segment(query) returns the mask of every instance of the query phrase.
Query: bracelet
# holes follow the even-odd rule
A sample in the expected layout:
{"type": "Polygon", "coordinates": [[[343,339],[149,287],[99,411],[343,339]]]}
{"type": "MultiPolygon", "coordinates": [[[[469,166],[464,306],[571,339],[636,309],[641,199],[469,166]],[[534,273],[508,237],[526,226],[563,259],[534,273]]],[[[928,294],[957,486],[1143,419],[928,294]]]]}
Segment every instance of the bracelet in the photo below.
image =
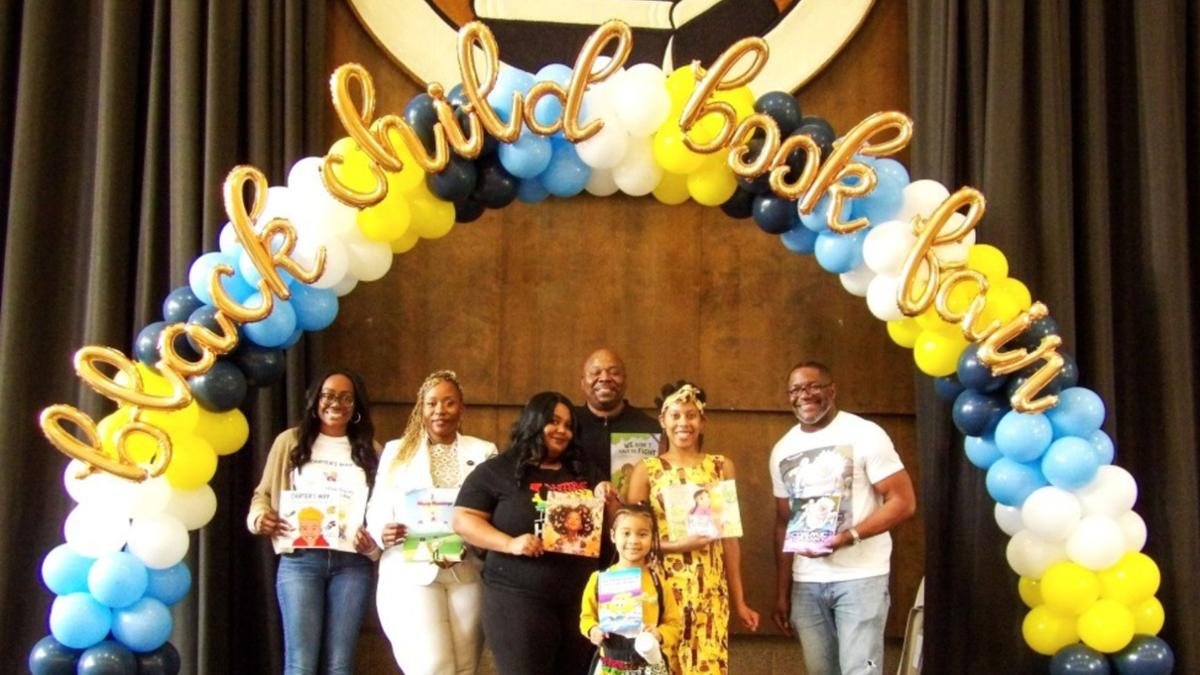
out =
{"type": "Polygon", "coordinates": [[[857,529],[852,527],[848,531],[853,541],[852,541],[851,545],[856,545],[861,543],[862,539],[857,529]]]}

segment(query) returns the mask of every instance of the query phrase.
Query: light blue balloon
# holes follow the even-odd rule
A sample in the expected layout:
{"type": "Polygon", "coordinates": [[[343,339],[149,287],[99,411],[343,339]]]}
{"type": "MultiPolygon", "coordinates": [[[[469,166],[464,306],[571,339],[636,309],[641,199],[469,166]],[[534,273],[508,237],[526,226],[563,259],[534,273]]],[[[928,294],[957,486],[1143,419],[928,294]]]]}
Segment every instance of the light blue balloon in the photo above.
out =
{"type": "Polygon", "coordinates": [[[552,144],[553,149],[551,161],[545,170],[538,177],[541,183],[549,194],[563,198],[575,196],[584,190],[590,177],[591,169],[579,157],[573,144],[564,140],[560,141],[554,140],[552,144]]]}
{"type": "MultiPolygon", "coordinates": [[[[831,207],[831,200],[829,196],[825,194],[818,202],[811,213],[807,214],[800,213],[800,219],[802,224],[809,229],[817,233],[830,231],[828,227],[827,220],[828,214],[831,207]]],[[[852,209],[851,205],[848,200],[843,206],[840,216],[840,220],[844,222],[850,220],[852,209]]]]}
{"type": "MultiPolygon", "coordinates": [[[[244,294],[247,298],[257,287],[258,283],[262,280],[262,276],[249,254],[239,246],[237,257],[238,264],[236,268],[237,274],[233,279],[241,282],[250,291],[244,294]]],[[[282,234],[272,238],[271,247],[271,252],[275,253],[283,246],[282,234]]],[[[289,285],[294,281],[294,277],[286,271],[276,268],[277,272],[284,283],[289,285]]],[[[225,284],[229,284],[234,280],[226,280],[225,284]]],[[[225,290],[230,290],[228,285],[225,290]]]]}
{"type": "MultiPolygon", "coordinates": [[[[508,123],[514,115],[513,104],[513,92],[527,93],[535,83],[534,76],[525,71],[506,65],[501,65],[495,86],[486,98],[487,102],[504,122],[508,123]]],[[[520,115],[520,110],[515,112],[520,115]]]]}
{"type": "Polygon", "coordinates": [[[903,164],[891,158],[880,158],[874,160],[873,164],[877,175],[880,179],[886,176],[900,184],[902,190],[906,186],[911,182],[910,174],[903,164]]]}
{"type": "Polygon", "coordinates": [[[790,230],[780,235],[780,240],[789,251],[799,254],[812,254],[819,235],[797,222],[797,225],[790,230]]]}
{"type": "Polygon", "coordinates": [[[891,219],[902,207],[904,199],[902,190],[904,186],[894,178],[886,175],[878,175],[876,186],[867,196],[852,200],[852,214],[853,218],[866,217],[871,224],[878,224],[891,219]]]}
{"type": "Polygon", "coordinates": [[[1098,429],[1086,437],[1093,449],[1100,465],[1111,465],[1115,457],[1115,446],[1113,441],[1109,435],[1102,430],[1098,429]]]}
{"type": "Polygon", "coordinates": [[[850,234],[840,234],[827,230],[818,234],[814,247],[814,256],[819,265],[825,270],[837,274],[848,272],[855,269],[863,263],[863,242],[868,230],[864,229],[850,234]]]}
{"type": "Polygon", "coordinates": [[[182,562],[165,569],[149,569],[148,582],[145,596],[154,598],[166,605],[174,605],[185,597],[190,590],[192,583],[192,576],[186,563],[182,562]]]}
{"type": "Polygon", "coordinates": [[[986,475],[986,486],[989,494],[997,502],[1007,506],[1020,507],[1028,496],[1037,489],[1048,484],[1038,465],[1018,462],[1006,457],[1001,457],[990,466],[986,475]]]}
{"type": "Polygon", "coordinates": [[[524,203],[536,203],[542,201],[548,197],[549,193],[537,178],[522,179],[518,186],[517,199],[524,203]]]}
{"type": "Polygon", "coordinates": [[[978,468],[987,470],[1002,456],[993,439],[989,436],[965,436],[964,441],[964,450],[969,461],[978,468]]]}
{"type": "Polygon", "coordinates": [[[104,556],[96,560],[92,566],[88,575],[88,588],[94,598],[101,603],[111,608],[122,608],[130,605],[142,597],[146,590],[148,582],[148,572],[143,562],[131,553],[119,551],[104,556]]]}
{"type": "Polygon", "coordinates": [[[169,609],[159,600],[148,597],[144,597],[131,606],[113,612],[111,629],[114,637],[121,643],[135,652],[147,652],[155,650],[167,641],[173,627],[173,620],[169,609]]]}
{"type": "Polygon", "coordinates": [[[189,270],[189,285],[197,299],[208,305],[214,304],[209,288],[213,268],[219,265],[227,265],[237,269],[237,259],[229,254],[218,252],[208,252],[194,260],[189,270]]]}
{"type": "MultiPolygon", "coordinates": [[[[296,315],[289,302],[275,298],[271,312],[263,319],[259,321],[245,324],[242,329],[246,337],[259,346],[270,348],[282,346],[291,336],[296,329],[296,315]]],[[[247,299],[245,305],[250,308],[261,307],[263,302],[261,294],[256,292],[247,299]]]]}
{"type": "Polygon", "coordinates": [[[112,625],[112,613],[109,608],[100,603],[87,592],[78,592],[58,596],[52,604],[49,621],[52,635],[62,644],[73,649],[85,649],[101,641],[108,633],[112,625]]]}
{"type": "Polygon", "coordinates": [[[1099,461],[1093,448],[1087,440],[1077,437],[1063,437],[1053,442],[1046,451],[1041,461],[1042,473],[1052,485],[1069,491],[1078,489],[1090,483],[1095,476],[1099,466],[1099,461]]]}
{"type": "Polygon", "coordinates": [[[1101,427],[1105,416],[1105,406],[1101,397],[1089,389],[1082,387],[1071,387],[1060,392],[1058,405],[1046,411],[1046,415],[1053,427],[1055,437],[1077,436],[1086,437],[1101,427]]]}
{"type": "Polygon", "coordinates": [[[95,559],[82,556],[77,553],[67,544],[61,544],[53,549],[44,557],[41,568],[42,577],[47,588],[57,595],[66,595],[78,592],[86,592],[88,588],[87,575],[95,559]]]}
{"type": "MultiPolygon", "coordinates": [[[[549,126],[562,117],[563,111],[563,104],[556,96],[548,95],[542,97],[534,107],[534,118],[540,124],[549,126]]],[[[554,82],[566,88],[573,72],[571,67],[561,63],[553,63],[545,66],[536,73],[535,78],[538,82],[547,81],[554,82]]],[[[581,108],[580,119],[586,119],[586,103],[581,108]]]]}
{"type": "Polygon", "coordinates": [[[334,289],[320,288],[315,288],[306,284],[298,283],[291,286],[292,297],[290,301],[296,316],[296,327],[304,331],[313,332],[322,330],[332,324],[338,314],[339,304],[338,298],[334,289]]]}
{"type": "Polygon", "coordinates": [[[511,174],[519,178],[532,178],[538,176],[549,166],[553,153],[550,139],[538,135],[526,128],[512,144],[500,143],[498,149],[498,156],[503,167],[511,174]]]}
{"type": "Polygon", "coordinates": [[[304,333],[303,329],[297,328],[287,339],[283,344],[279,345],[279,349],[289,349],[299,342],[304,333]]]}
{"type": "Polygon", "coordinates": [[[994,432],[995,442],[1001,453],[1016,462],[1031,462],[1038,459],[1049,446],[1053,439],[1053,430],[1048,419],[1041,413],[1022,413],[1015,411],[1009,411],[1001,419],[994,432]]]}

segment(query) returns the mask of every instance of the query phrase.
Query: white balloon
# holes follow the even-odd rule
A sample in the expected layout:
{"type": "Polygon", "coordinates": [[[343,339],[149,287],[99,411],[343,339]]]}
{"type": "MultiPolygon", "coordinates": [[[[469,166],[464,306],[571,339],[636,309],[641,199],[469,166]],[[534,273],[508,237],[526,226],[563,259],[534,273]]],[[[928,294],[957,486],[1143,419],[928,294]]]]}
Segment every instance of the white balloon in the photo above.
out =
{"type": "Polygon", "coordinates": [[[172,490],[164,512],[175,517],[189,530],[194,530],[204,527],[214,516],[217,506],[217,500],[213,489],[208,485],[204,485],[192,490],[172,490]]]}
{"type": "Polygon", "coordinates": [[[187,529],[178,518],[164,513],[134,519],[129,531],[128,550],[151,569],[165,569],[177,564],[187,553],[190,542],[187,529]]]}
{"type": "Polygon", "coordinates": [[[901,319],[904,315],[898,306],[898,296],[901,280],[896,276],[885,274],[879,274],[872,279],[868,287],[866,296],[868,308],[875,317],[883,321],[891,321],[901,319]]]}
{"type": "Polygon", "coordinates": [[[255,230],[259,231],[274,218],[282,218],[291,221],[294,214],[298,212],[293,194],[286,186],[270,186],[267,192],[265,205],[258,219],[255,223],[255,230]]]}
{"type": "Polygon", "coordinates": [[[354,276],[360,281],[369,282],[377,280],[383,277],[391,267],[394,256],[388,243],[367,241],[363,243],[356,243],[346,246],[350,264],[349,273],[354,276]]]}
{"type": "Polygon", "coordinates": [[[323,232],[328,232],[339,235],[355,224],[357,210],[338,201],[328,192],[322,181],[321,175],[322,157],[309,157],[299,161],[294,165],[289,173],[287,182],[294,208],[290,219],[297,228],[308,227],[323,232]]]}
{"type": "Polygon", "coordinates": [[[348,276],[349,264],[349,255],[343,242],[331,233],[306,226],[298,229],[298,238],[292,257],[303,269],[311,269],[315,264],[317,252],[320,247],[325,247],[325,264],[323,273],[312,285],[318,288],[332,288],[348,276]]]}
{"type": "Polygon", "coordinates": [[[923,179],[912,182],[903,189],[904,202],[893,218],[900,221],[910,222],[915,215],[927,216],[935,210],[949,195],[948,189],[939,182],[928,179],[923,179]]]}
{"type": "Polygon", "coordinates": [[[869,231],[863,242],[863,255],[864,263],[877,274],[899,275],[905,260],[916,243],[916,238],[909,223],[903,221],[894,220],[881,223],[869,231]]]}
{"type": "Polygon", "coordinates": [[[126,544],[130,530],[130,521],[127,514],[104,510],[99,504],[78,504],[65,520],[63,530],[66,541],[77,554],[95,559],[118,551],[126,544]]]}
{"type": "Polygon", "coordinates": [[[135,490],[135,497],[130,514],[134,517],[156,514],[161,512],[166,508],[171,496],[172,488],[164,476],[150,478],[138,484],[135,490]]]}
{"type": "Polygon", "coordinates": [[[994,507],[994,518],[997,524],[1003,532],[1011,537],[1015,535],[1023,529],[1023,526],[1020,507],[1008,506],[997,502],[994,507]]]}
{"type": "Polygon", "coordinates": [[[641,63],[632,67],[613,83],[609,92],[611,106],[615,113],[615,118],[631,136],[648,136],[654,133],[662,124],[670,113],[671,99],[666,87],[666,76],[658,66],[648,63],[641,63]]]}
{"type": "Polygon", "coordinates": [[[864,264],[859,266],[853,270],[838,275],[842,285],[850,294],[860,297],[865,297],[871,282],[875,276],[875,272],[864,264]]]}
{"type": "Polygon", "coordinates": [[[227,222],[223,226],[219,234],[218,245],[220,251],[226,253],[232,252],[241,245],[232,223],[227,222]]]}
{"type": "MultiPolygon", "coordinates": [[[[933,251],[940,260],[946,263],[961,263],[966,261],[970,247],[976,242],[976,230],[972,229],[959,241],[934,246],[933,251]]],[[[947,226],[942,232],[948,232],[960,226],[961,222],[965,220],[965,216],[960,213],[955,213],[950,216],[947,226]]]]}
{"type": "Polygon", "coordinates": [[[1006,557],[1009,565],[1018,575],[1032,579],[1039,579],[1050,566],[1067,558],[1067,554],[1061,542],[1054,542],[1043,540],[1027,530],[1021,530],[1010,540],[1006,550],[1006,557]]]}
{"type": "Polygon", "coordinates": [[[630,138],[628,133],[618,125],[610,122],[592,137],[577,143],[575,148],[581,161],[594,169],[612,169],[621,164],[630,150],[630,138]]]}
{"type": "Polygon", "coordinates": [[[1081,518],[1082,510],[1077,498],[1070,492],[1057,487],[1048,486],[1037,489],[1029,495],[1021,508],[1021,519],[1025,527],[1041,538],[1053,541],[1064,541],[1076,528],[1081,518]]]}
{"type": "Polygon", "coordinates": [[[1124,537],[1126,550],[1131,551],[1139,551],[1144,548],[1147,538],[1147,528],[1144,521],[1140,515],[1131,510],[1123,514],[1116,519],[1117,524],[1121,527],[1124,537]]]}
{"type": "Polygon", "coordinates": [[[1132,508],[1136,501],[1138,488],[1135,479],[1123,468],[1112,465],[1102,465],[1091,482],[1075,492],[1082,506],[1085,515],[1102,515],[1115,519],[1132,508]]]}
{"type": "Polygon", "coordinates": [[[333,289],[338,297],[345,296],[355,289],[359,281],[352,274],[346,274],[340,283],[334,286],[333,289]]]}
{"type": "Polygon", "coordinates": [[[1091,570],[1098,571],[1110,567],[1119,561],[1126,549],[1124,533],[1120,526],[1110,517],[1098,515],[1090,515],[1081,519],[1078,525],[1066,541],[1066,551],[1071,560],[1091,570]]]}
{"type": "Polygon", "coordinates": [[[597,169],[593,168],[585,188],[587,192],[593,195],[603,197],[609,196],[615,193],[619,190],[618,186],[613,178],[611,169],[597,169]]]}
{"type": "Polygon", "coordinates": [[[139,484],[102,471],[95,471],[85,474],[86,464],[78,460],[72,460],[68,464],[63,476],[64,484],[69,495],[79,504],[93,504],[104,511],[129,517],[138,498],[139,484]]]}
{"type": "Polygon", "coordinates": [[[651,193],[662,179],[662,169],[653,158],[652,145],[650,138],[636,139],[631,143],[625,157],[618,166],[613,169],[613,180],[623,192],[632,196],[641,196],[651,193]]]}

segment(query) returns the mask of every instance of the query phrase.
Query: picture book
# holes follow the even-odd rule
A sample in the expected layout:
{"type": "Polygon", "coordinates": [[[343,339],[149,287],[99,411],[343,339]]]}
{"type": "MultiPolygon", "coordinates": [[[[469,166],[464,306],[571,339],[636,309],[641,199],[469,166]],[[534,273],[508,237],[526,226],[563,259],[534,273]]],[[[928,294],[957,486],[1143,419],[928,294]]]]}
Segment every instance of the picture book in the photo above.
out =
{"type": "Polygon", "coordinates": [[[831,552],[826,541],[837,532],[841,499],[841,494],[830,494],[791,500],[792,514],[786,529],[783,552],[806,553],[826,553],[831,552]]]}
{"type": "Polygon", "coordinates": [[[599,557],[603,524],[603,500],[593,496],[590,491],[574,492],[549,492],[546,499],[544,523],[541,532],[543,547],[547,551],[595,558],[599,557]]]}
{"type": "Polygon", "coordinates": [[[601,630],[606,633],[635,637],[640,633],[643,625],[642,580],[642,569],[637,567],[610,569],[611,570],[600,573],[597,586],[598,600],[598,619],[601,630]]]}
{"type": "Polygon", "coordinates": [[[668,536],[674,541],[690,536],[702,536],[712,538],[740,537],[743,533],[734,480],[726,480],[705,485],[687,484],[668,486],[662,492],[668,526],[668,536]]]}
{"type": "Polygon", "coordinates": [[[649,433],[611,433],[610,438],[611,456],[611,480],[622,501],[626,500],[630,476],[635,465],[643,459],[657,456],[659,452],[659,443],[661,434],[649,433]]]}
{"type": "Polygon", "coordinates": [[[407,527],[406,539],[401,544],[405,560],[411,562],[460,562],[465,554],[465,544],[461,537],[454,533],[452,526],[453,509],[458,493],[458,488],[429,488],[410,491],[404,494],[395,507],[394,522],[404,523],[407,527]]]}
{"type": "Polygon", "coordinates": [[[292,549],[311,548],[325,548],[355,552],[354,542],[357,530],[363,524],[367,498],[366,488],[360,490],[336,488],[327,488],[319,490],[287,490],[280,493],[279,516],[294,528],[288,536],[292,549]]]}

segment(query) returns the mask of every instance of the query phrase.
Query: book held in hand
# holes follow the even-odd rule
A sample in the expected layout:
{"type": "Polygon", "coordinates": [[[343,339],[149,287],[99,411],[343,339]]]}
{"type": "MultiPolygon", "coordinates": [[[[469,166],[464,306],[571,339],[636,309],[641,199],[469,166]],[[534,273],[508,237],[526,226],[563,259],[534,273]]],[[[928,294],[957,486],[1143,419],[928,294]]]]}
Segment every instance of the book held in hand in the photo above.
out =
{"type": "Polygon", "coordinates": [[[659,443],[661,434],[653,433],[621,433],[615,432],[610,435],[611,480],[623,503],[627,498],[629,478],[635,465],[643,459],[655,457],[659,454],[659,443]]]}
{"type": "Polygon", "coordinates": [[[357,531],[364,519],[367,497],[366,489],[330,488],[316,490],[286,490],[280,492],[279,516],[292,526],[292,532],[287,536],[293,549],[314,548],[324,548],[355,552],[355,539],[357,531]]]}
{"type": "Polygon", "coordinates": [[[458,492],[458,488],[429,488],[410,491],[404,494],[394,513],[394,521],[403,523],[407,529],[405,540],[401,544],[405,560],[411,562],[457,562],[462,560],[465,553],[465,544],[461,537],[454,533],[452,526],[453,508],[458,492]]]}
{"type": "Polygon", "coordinates": [[[544,551],[599,558],[603,523],[603,500],[595,496],[589,491],[574,492],[549,492],[546,499],[544,520],[541,529],[544,551]]]}
{"type": "Polygon", "coordinates": [[[841,499],[841,494],[829,494],[791,500],[792,512],[786,531],[783,552],[818,554],[831,553],[827,542],[837,532],[841,499]]]}
{"type": "Polygon", "coordinates": [[[597,586],[599,626],[604,633],[635,637],[641,632],[643,624],[642,581],[642,569],[637,566],[627,568],[616,568],[600,573],[597,586]]]}
{"type": "Polygon", "coordinates": [[[662,491],[670,539],[677,541],[690,536],[701,536],[711,538],[740,537],[743,533],[735,481],[727,480],[702,485],[688,483],[665,487],[662,491]]]}

